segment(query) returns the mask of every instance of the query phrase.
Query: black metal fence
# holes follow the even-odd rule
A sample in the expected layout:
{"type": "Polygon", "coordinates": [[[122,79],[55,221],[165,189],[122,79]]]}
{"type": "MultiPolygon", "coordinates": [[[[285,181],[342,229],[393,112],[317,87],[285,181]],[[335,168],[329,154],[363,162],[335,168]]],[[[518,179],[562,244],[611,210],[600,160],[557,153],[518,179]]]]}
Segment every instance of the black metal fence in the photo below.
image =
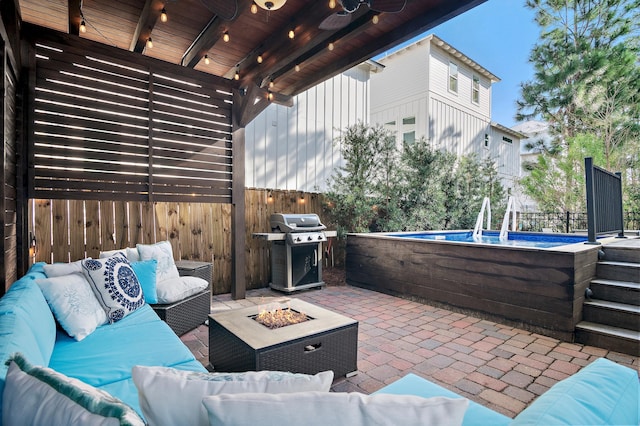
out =
{"type": "MultiPolygon", "coordinates": [[[[520,212],[517,218],[517,230],[524,231],[540,232],[548,230],[552,232],[572,233],[577,232],[587,232],[587,212],[520,212]]],[[[640,212],[624,212],[624,230],[640,230],[640,212]]]]}

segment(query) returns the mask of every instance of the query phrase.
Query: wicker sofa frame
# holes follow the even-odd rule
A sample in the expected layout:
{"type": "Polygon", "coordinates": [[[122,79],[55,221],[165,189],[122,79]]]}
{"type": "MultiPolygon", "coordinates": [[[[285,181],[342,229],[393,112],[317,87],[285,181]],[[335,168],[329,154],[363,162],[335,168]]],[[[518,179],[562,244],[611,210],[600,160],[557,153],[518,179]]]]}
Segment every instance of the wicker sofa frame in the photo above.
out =
{"type": "Polygon", "coordinates": [[[152,304],[151,306],[161,319],[166,322],[175,333],[180,336],[204,323],[208,318],[210,312],[212,281],[212,264],[203,262],[181,261],[183,262],[176,262],[180,276],[197,276],[204,279],[208,282],[208,287],[202,291],[179,301],[169,304],[152,304]]]}

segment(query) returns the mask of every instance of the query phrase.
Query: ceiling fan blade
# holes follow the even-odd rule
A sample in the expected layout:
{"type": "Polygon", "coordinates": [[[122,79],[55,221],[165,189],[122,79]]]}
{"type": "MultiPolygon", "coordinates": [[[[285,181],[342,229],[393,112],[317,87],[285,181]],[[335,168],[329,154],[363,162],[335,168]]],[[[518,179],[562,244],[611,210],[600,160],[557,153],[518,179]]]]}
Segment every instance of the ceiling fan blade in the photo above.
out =
{"type": "Polygon", "coordinates": [[[209,10],[221,19],[227,21],[235,19],[238,13],[238,4],[237,0],[201,0],[202,4],[209,10]]]}
{"type": "Polygon", "coordinates": [[[407,0],[369,0],[368,4],[371,9],[378,12],[397,13],[402,11],[406,5],[407,0]]]}
{"type": "Polygon", "coordinates": [[[345,27],[350,23],[352,19],[352,15],[344,11],[340,11],[331,15],[324,20],[322,22],[319,26],[319,29],[324,30],[336,30],[341,29],[345,27]]]}

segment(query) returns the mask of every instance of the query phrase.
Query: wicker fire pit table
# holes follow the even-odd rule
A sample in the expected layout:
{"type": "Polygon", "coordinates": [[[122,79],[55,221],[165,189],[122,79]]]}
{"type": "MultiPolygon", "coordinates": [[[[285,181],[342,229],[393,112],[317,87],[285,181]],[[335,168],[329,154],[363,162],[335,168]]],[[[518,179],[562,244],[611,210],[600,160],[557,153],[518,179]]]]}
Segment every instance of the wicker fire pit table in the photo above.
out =
{"type": "Polygon", "coordinates": [[[302,322],[271,329],[254,319],[261,309],[257,306],[218,312],[209,315],[209,360],[215,371],[226,372],[258,371],[263,370],[286,371],[296,373],[315,374],[322,371],[334,370],[334,377],[355,375],[357,370],[358,321],[297,299],[291,299],[290,301],[277,303],[278,307],[284,310],[290,309],[296,312],[306,314],[307,320],[302,322]]]}

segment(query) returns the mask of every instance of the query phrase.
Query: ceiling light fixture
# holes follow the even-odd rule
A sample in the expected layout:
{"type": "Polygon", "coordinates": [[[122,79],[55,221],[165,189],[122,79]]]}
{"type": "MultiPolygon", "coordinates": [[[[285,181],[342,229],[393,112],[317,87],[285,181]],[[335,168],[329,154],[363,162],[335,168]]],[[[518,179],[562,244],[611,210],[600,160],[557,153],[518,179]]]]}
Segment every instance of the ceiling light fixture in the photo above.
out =
{"type": "Polygon", "coordinates": [[[257,61],[260,65],[263,61],[263,57],[260,53],[257,57],[257,61]]]}
{"type": "Polygon", "coordinates": [[[296,64],[294,69],[295,69],[296,72],[299,72],[300,70],[300,65],[298,64],[296,64]]]}
{"type": "Polygon", "coordinates": [[[84,18],[81,22],[79,29],[81,33],[86,33],[87,30],[85,20],[84,22],[84,18]]]}
{"type": "Polygon", "coordinates": [[[254,0],[255,5],[256,4],[263,9],[270,11],[280,9],[286,2],[286,0],[254,0]]]}
{"type": "Polygon", "coordinates": [[[223,38],[222,36],[224,42],[229,42],[230,40],[230,36],[228,32],[229,31],[225,31],[223,34],[223,38]]]}
{"type": "Polygon", "coordinates": [[[294,29],[290,29],[288,33],[288,37],[291,39],[294,39],[295,37],[295,33],[294,29]]]}
{"type": "Polygon", "coordinates": [[[146,45],[146,47],[150,49],[153,48],[153,42],[151,37],[150,36],[147,40],[146,45]]]}
{"type": "Polygon", "coordinates": [[[204,63],[207,65],[211,64],[210,63],[210,59],[209,59],[207,54],[205,54],[204,59],[204,63]]]}
{"type": "Polygon", "coordinates": [[[269,88],[272,89],[274,86],[275,85],[274,80],[270,80],[269,84],[269,88]]]}
{"type": "Polygon", "coordinates": [[[168,20],[168,16],[165,8],[163,7],[161,11],[160,18],[161,22],[166,23],[168,20]]]}
{"type": "Polygon", "coordinates": [[[329,7],[330,9],[334,9],[336,6],[336,1],[334,0],[330,0],[329,3],[329,7]]]}
{"type": "Polygon", "coordinates": [[[239,66],[237,66],[236,71],[234,77],[235,80],[239,80],[240,78],[239,70],[239,66]]]}
{"type": "Polygon", "coordinates": [[[379,15],[374,15],[372,19],[372,23],[375,25],[376,24],[378,24],[379,20],[379,15]]]}
{"type": "Polygon", "coordinates": [[[274,96],[273,92],[269,91],[268,94],[268,99],[269,101],[273,101],[274,97],[274,96]]]}
{"type": "Polygon", "coordinates": [[[258,10],[258,8],[256,4],[254,3],[253,2],[250,8],[252,14],[257,14],[258,10]]]}
{"type": "Polygon", "coordinates": [[[328,49],[329,51],[333,51],[335,46],[334,45],[333,41],[332,43],[331,41],[328,45],[328,49]]]}

